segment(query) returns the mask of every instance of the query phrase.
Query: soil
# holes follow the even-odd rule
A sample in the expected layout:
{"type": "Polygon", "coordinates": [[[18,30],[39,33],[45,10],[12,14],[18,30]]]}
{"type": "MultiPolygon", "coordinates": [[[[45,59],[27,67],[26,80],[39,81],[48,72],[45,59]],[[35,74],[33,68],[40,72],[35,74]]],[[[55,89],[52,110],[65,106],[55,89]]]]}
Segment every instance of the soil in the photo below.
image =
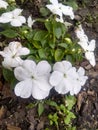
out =
{"type": "MultiPolygon", "coordinates": [[[[84,29],[90,40],[94,38],[96,41],[96,48],[95,52],[96,58],[96,66],[93,68],[86,60],[81,63],[81,67],[82,65],[84,67],[89,78],[87,82],[81,91],[76,97],[77,98],[77,102],[74,108],[74,110],[76,117],[75,121],[73,123],[74,126],[76,126],[77,130],[98,130],[98,2],[97,0],[93,0],[89,1],[89,0],[84,1],[80,0],[77,0],[77,1],[79,8],[75,13],[76,15],[75,21],[81,21],[84,29]]],[[[27,107],[29,104],[35,102],[35,100],[31,98],[27,99],[22,99],[18,97],[16,97],[14,93],[10,88],[10,84],[4,80],[2,72],[2,67],[1,63],[2,61],[2,57],[0,57],[0,130],[44,130],[49,126],[49,122],[47,119],[47,114],[52,111],[52,109],[48,107],[44,113],[39,118],[38,113],[36,107],[30,108],[27,107]]],[[[31,3],[27,4],[28,1],[23,4],[23,5],[17,0],[17,4],[21,7],[26,9],[25,10],[29,9],[28,14],[33,12],[35,17],[39,16],[38,8],[43,5],[44,1],[43,3],[41,0],[34,1],[33,4],[31,7],[31,3]],[[36,11],[34,14],[34,10],[31,11],[32,6],[34,7],[36,11]]],[[[53,94],[52,96],[53,98],[57,100],[59,99],[61,95],[57,95],[53,97],[53,94]]],[[[54,127],[49,129],[50,130],[56,130],[55,125],[54,127]]],[[[62,126],[61,130],[64,130],[62,126]]]]}

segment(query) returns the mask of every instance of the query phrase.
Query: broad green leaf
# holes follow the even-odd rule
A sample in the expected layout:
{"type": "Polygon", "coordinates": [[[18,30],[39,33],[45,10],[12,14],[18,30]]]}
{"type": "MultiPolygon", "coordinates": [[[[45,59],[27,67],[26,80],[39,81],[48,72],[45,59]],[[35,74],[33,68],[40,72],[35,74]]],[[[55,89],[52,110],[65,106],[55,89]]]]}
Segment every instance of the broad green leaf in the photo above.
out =
{"type": "Polygon", "coordinates": [[[56,102],[55,101],[47,100],[46,103],[47,104],[51,106],[56,107],[58,106],[56,102]]]}
{"type": "Polygon", "coordinates": [[[11,29],[7,29],[7,30],[0,32],[0,34],[1,34],[9,38],[14,38],[18,36],[18,33],[15,31],[11,29]]]}
{"type": "Polygon", "coordinates": [[[66,49],[68,46],[66,43],[61,43],[57,45],[61,47],[62,47],[66,49]]]}
{"type": "Polygon", "coordinates": [[[76,0],[69,0],[66,2],[64,3],[70,6],[75,10],[79,9],[78,8],[78,4],[77,4],[76,0]]]}
{"type": "Polygon", "coordinates": [[[38,50],[39,57],[42,59],[45,59],[46,58],[46,54],[44,49],[42,48],[38,50]]]}
{"type": "Polygon", "coordinates": [[[46,21],[45,23],[45,27],[46,27],[49,33],[53,31],[53,27],[51,21],[46,21]]]}
{"type": "Polygon", "coordinates": [[[36,49],[40,49],[41,47],[40,43],[36,41],[33,41],[32,45],[33,43],[33,45],[36,49]]]}
{"type": "Polygon", "coordinates": [[[40,10],[40,12],[42,16],[46,16],[50,13],[48,9],[44,7],[41,7],[40,10]]]}
{"type": "Polygon", "coordinates": [[[3,75],[6,81],[10,82],[11,84],[11,82],[14,78],[14,74],[13,71],[3,68],[3,75]]]}
{"type": "Polygon", "coordinates": [[[46,36],[47,35],[47,31],[40,30],[36,32],[34,36],[34,40],[38,41],[42,41],[46,36]]]}
{"type": "Polygon", "coordinates": [[[57,49],[55,52],[55,60],[57,61],[61,61],[63,59],[64,55],[64,53],[62,49],[57,49]]]}
{"type": "Polygon", "coordinates": [[[76,101],[76,100],[75,96],[69,96],[71,95],[67,96],[66,96],[65,101],[66,103],[66,107],[69,109],[67,110],[71,110],[74,105],[75,105],[76,101]]]}
{"type": "Polygon", "coordinates": [[[42,102],[41,101],[38,105],[38,115],[41,116],[44,110],[44,106],[42,102]]]}

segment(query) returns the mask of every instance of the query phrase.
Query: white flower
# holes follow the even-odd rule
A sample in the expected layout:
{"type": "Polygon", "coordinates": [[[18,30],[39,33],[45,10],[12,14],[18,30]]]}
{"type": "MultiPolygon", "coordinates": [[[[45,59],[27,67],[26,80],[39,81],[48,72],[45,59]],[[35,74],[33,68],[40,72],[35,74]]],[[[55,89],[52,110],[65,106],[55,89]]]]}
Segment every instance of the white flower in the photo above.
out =
{"type": "Polygon", "coordinates": [[[31,16],[29,16],[27,20],[28,26],[28,27],[32,28],[33,23],[34,25],[35,20],[32,20],[31,16]]]}
{"type": "Polygon", "coordinates": [[[5,8],[6,9],[8,5],[8,3],[2,0],[0,0],[0,8],[5,8]]]}
{"type": "Polygon", "coordinates": [[[4,13],[0,16],[0,23],[9,23],[9,21],[11,25],[15,27],[23,26],[21,25],[26,22],[26,20],[24,16],[21,16],[21,14],[22,10],[20,9],[16,9],[18,8],[15,9],[12,11],[4,13]]]}
{"type": "Polygon", "coordinates": [[[88,61],[89,61],[92,66],[95,66],[96,64],[94,52],[95,48],[95,40],[93,40],[89,41],[88,38],[85,33],[84,30],[83,30],[81,25],[79,25],[79,26],[76,31],[75,31],[77,36],[79,39],[79,40],[78,44],[83,48],[85,52],[85,56],[88,61]]]}
{"type": "Polygon", "coordinates": [[[61,22],[63,18],[63,14],[64,15],[70,16],[71,19],[75,19],[74,18],[73,8],[69,6],[63,5],[62,3],[58,3],[58,0],[51,0],[49,1],[53,4],[49,4],[45,6],[54,14],[58,15],[58,17],[59,15],[61,22]]]}
{"type": "Polygon", "coordinates": [[[83,68],[80,68],[77,72],[75,67],[72,67],[71,63],[67,61],[63,61],[61,62],[56,62],[53,67],[53,71],[54,70],[50,77],[49,81],[52,86],[54,86],[55,90],[59,93],[61,94],[65,94],[69,92],[70,92],[71,96],[72,95],[79,93],[80,89],[81,91],[81,85],[82,87],[85,83],[87,78],[88,77],[84,76],[84,72],[85,72],[83,68]]]}
{"type": "Polygon", "coordinates": [[[71,87],[73,86],[71,85],[73,85],[71,80],[73,79],[73,73],[72,74],[71,71],[73,72],[73,69],[74,69],[71,64],[71,63],[67,61],[63,61],[61,62],[56,62],[53,67],[53,71],[50,77],[50,80],[49,81],[52,86],[54,86],[55,90],[59,93],[61,94],[65,94],[69,92],[71,87]]]}
{"type": "Polygon", "coordinates": [[[23,60],[19,57],[22,55],[26,55],[30,53],[29,49],[25,48],[27,47],[22,47],[21,43],[20,42],[12,41],[14,42],[10,42],[8,47],[6,47],[5,46],[4,51],[0,51],[0,56],[1,54],[4,58],[4,61],[2,63],[5,68],[11,69],[11,67],[16,67],[20,65],[21,63],[22,65],[23,60]]]}
{"type": "Polygon", "coordinates": [[[17,85],[16,83],[15,89],[15,93],[18,97],[19,96],[23,98],[28,98],[32,95],[35,99],[39,99],[38,100],[46,98],[49,94],[49,92],[52,87],[49,83],[48,80],[48,79],[50,75],[51,68],[50,64],[46,61],[43,61],[39,62],[36,66],[36,63],[34,61],[30,60],[25,60],[22,65],[23,66],[20,66],[16,68],[15,68],[14,72],[16,79],[18,79],[20,81],[17,85]]]}
{"type": "Polygon", "coordinates": [[[80,92],[81,88],[86,82],[86,81],[88,78],[89,77],[85,76],[85,71],[81,66],[78,70],[77,72],[74,68],[73,73],[73,79],[72,84],[73,84],[71,88],[70,89],[70,93],[71,95],[78,94],[80,92]]]}

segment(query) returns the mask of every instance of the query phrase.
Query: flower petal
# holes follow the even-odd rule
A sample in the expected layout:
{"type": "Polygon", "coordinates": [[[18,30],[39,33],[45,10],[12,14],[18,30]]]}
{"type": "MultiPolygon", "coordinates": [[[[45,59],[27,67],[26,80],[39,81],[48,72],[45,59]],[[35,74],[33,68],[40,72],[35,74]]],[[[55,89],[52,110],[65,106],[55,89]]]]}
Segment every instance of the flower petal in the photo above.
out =
{"type": "Polygon", "coordinates": [[[54,71],[51,75],[49,81],[49,82],[52,86],[56,86],[62,81],[63,77],[63,73],[62,73],[58,71],[54,71]]]}
{"type": "Polygon", "coordinates": [[[28,48],[24,47],[23,47],[19,49],[18,48],[17,55],[17,56],[26,55],[27,55],[31,52],[30,51],[28,48]]]}
{"type": "Polygon", "coordinates": [[[83,67],[79,67],[78,71],[77,71],[79,75],[80,76],[84,76],[85,72],[84,68],[83,67]]]}
{"type": "Polygon", "coordinates": [[[18,20],[18,19],[14,19],[11,21],[11,25],[15,27],[20,27],[22,25],[21,21],[18,20]]]}
{"type": "Polygon", "coordinates": [[[39,88],[39,84],[37,82],[33,82],[32,91],[32,96],[36,99],[40,100],[46,98],[49,94],[49,90],[45,91],[39,88]]]}
{"type": "Polygon", "coordinates": [[[54,87],[56,91],[60,94],[65,94],[69,92],[70,85],[71,85],[69,81],[63,78],[61,82],[56,86],[54,87]]]}
{"type": "Polygon", "coordinates": [[[25,60],[23,63],[23,68],[28,71],[28,73],[32,75],[32,76],[35,75],[36,67],[36,63],[32,60],[25,60]]]}
{"type": "Polygon", "coordinates": [[[30,80],[24,80],[26,81],[22,81],[17,84],[16,85],[14,91],[16,95],[21,97],[24,98],[29,98],[31,96],[32,86],[32,81],[30,80]]]}
{"type": "Polygon", "coordinates": [[[93,66],[97,65],[96,64],[94,53],[92,52],[87,51],[85,54],[86,59],[89,60],[90,64],[93,66]]]}
{"type": "Polygon", "coordinates": [[[8,5],[8,3],[2,0],[0,0],[0,8],[5,8],[6,9],[8,5]]]}
{"type": "Polygon", "coordinates": [[[92,51],[94,51],[95,47],[95,40],[91,40],[89,43],[87,50],[92,51]]]}
{"type": "Polygon", "coordinates": [[[22,64],[23,60],[19,57],[12,58],[8,57],[3,59],[5,60],[2,62],[2,64],[6,69],[8,65],[8,69],[10,67],[16,67],[22,64]]]}
{"type": "Polygon", "coordinates": [[[14,70],[14,74],[16,78],[16,79],[20,81],[25,80],[29,78],[31,78],[31,76],[29,72],[24,68],[20,66],[18,68],[17,66],[14,70]]]}
{"type": "Polygon", "coordinates": [[[39,76],[43,76],[49,74],[51,70],[51,65],[46,61],[40,61],[37,65],[36,69],[38,77],[39,76]]]}

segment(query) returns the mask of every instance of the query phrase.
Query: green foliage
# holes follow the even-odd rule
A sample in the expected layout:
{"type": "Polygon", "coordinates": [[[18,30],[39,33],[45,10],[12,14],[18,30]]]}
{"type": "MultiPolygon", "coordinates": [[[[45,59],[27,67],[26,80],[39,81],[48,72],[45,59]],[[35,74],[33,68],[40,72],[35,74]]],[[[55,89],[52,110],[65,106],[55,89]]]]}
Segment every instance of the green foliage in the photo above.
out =
{"type": "Polygon", "coordinates": [[[10,29],[6,29],[8,30],[5,30],[1,32],[0,33],[1,34],[8,38],[14,38],[18,36],[18,33],[14,30],[10,29]]]}
{"type": "Polygon", "coordinates": [[[78,5],[76,1],[77,0],[69,0],[64,3],[67,4],[69,6],[73,7],[74,10],[77,10],[78,9],[78,5]]]}
{"type": "Polygon", "coordinates": [[[38,105],[38,115],[41,116],[44,111],[44,106],[43,102],[39,102],[38,105]]]}
{"type": "Polygon", "coordinates": [[[14,74],[12,70],[10,70],[3,68],[3,75],[6,81],[11,82],[14,76],[14,74]]]}
{"type": "Polygon", "coordinates": [[[54,101],[50,100],[46,101],[46,104],[50,106],[55,108],[55,112],[51,114],[48,115],[49,121],[50,119],[50,123],[51,125],[55,124],[58,128],[60,124],[60,122],[64,122],[62,123],[65,124],[65,126],[66,130],[70,130],[72,127],[72,130],[76,130],[74,129],[76,128],[71,126],[72,120],[73,119],[77,118],[76,117],[72,111],[70,110],[72,110],[74,105],[75,105],[76,101],[76,98],[73,96],[67,96],[63,99],[64,101],[64,102],[60,104],[58,104],[54,101]]]}

